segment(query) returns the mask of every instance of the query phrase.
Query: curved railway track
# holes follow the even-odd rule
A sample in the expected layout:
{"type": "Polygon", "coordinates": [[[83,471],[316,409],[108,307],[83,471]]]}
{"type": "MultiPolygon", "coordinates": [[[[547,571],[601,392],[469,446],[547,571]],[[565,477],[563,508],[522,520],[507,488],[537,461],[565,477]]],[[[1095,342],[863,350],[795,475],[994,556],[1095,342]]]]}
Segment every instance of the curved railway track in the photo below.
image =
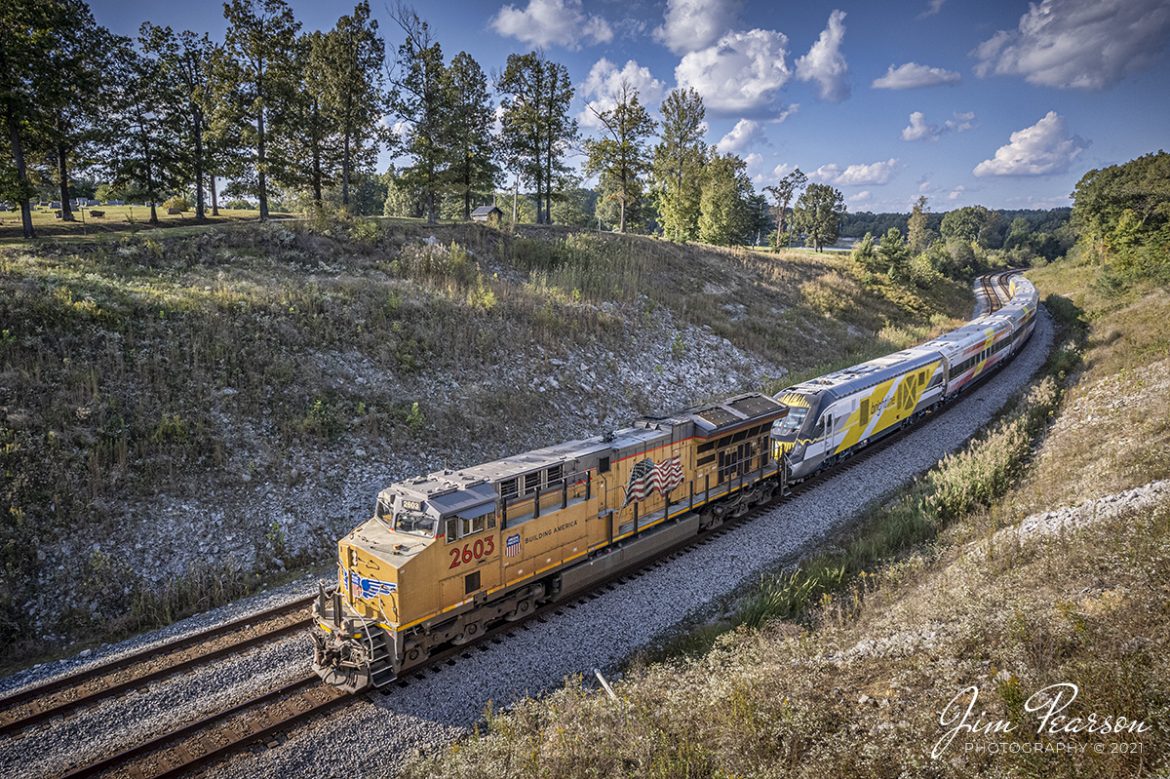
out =
{"type": "MultiPolygon", "coordinates": [[[[182,775],[260,741],[273,747],[298,726],[357,697],[321,683],[316,674],[308,673],[289,683],[98,760],[70,768],[65,778],[113,775],[157,779],[182,775]]],[[[0,733],[10,732],[173,675],[190,668],[293,632],[306,626],[305,610],[316,596],[308,597],[119,659],[0,700],[0,733]]],[[[699,546],[706,545],[767,512],[786,499],[807,492],[824,481],[848,471],[920,427],[907,424],[842,461],[793,484],[779,496],[721,524],[664,550],[659,556],[636,569],[615,574],[587,592],[544,605],[522,620],[499,624],[471,643],[442,650],[395,682],[377,691],[385,695],[471,656],[503,642],[507,635],[599,597],[603,591],[613,591],[623,582],[643,576],[699,546]]],[[[1019,271],[1007,271],[979,277],[987,312],[1000,308],[1009,296],[1009,276],[1019,271]]],[[[949,402],[929,413],[932,419],[946,413],[954,404],[949,402]]],[[[1001,364],[974,383],[979,385],[1000,371],[1001,364]]]]}

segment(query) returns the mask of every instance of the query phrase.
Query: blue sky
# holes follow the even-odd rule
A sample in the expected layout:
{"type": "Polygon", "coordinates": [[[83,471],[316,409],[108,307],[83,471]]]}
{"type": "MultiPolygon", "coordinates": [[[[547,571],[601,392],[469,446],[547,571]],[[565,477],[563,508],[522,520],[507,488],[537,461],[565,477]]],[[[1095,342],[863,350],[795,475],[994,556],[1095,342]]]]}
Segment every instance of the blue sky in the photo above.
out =
{"type": "MultiPolygon", "coordinates": [[[[489,72],[501,68],[508,54],[542,47],[548,56],[567,65],[578,91],[574,109],[590,133],[586,100],[602,106],[611,90],[625,77],[654,108],[666,92],[680,84],[698,88],[708,106],[709,142],[746,158],[758,187],[793,165],[844,191],[850,211],[905,210],[922,193],[935,211],[978,203],[1002,209],[1063,206],[1082,172],[1170,146],[1170,0],[1055,0],[976,3],[947,0],[779,3],[726,0],[472,0],[414,5],[432,25],[447,57],[465,49],[489,72]]],[[[223,35],[222,4],[93,0],[96,20],[121,34],[133,34],[144,20],[223,35]]],[[[331,27],[348,4],[293,1],[294,11],[306,29],[331,27]]],[[[371,2],[390,51],[401,41],[383,2],[371,2]]]]}

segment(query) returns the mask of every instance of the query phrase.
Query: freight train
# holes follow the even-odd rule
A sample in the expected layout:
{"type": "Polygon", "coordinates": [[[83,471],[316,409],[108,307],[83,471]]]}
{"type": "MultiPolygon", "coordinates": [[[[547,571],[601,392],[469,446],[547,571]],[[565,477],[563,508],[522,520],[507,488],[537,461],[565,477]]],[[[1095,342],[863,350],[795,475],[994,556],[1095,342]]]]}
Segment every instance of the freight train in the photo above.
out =
{"type": "Polygon", "coordinates": [[[544,604],[578,595],[782,494],[788,482],[800,480],[932,411],[1018,352],[1034,329],[1038,295],[1031,283],[1017,276],[1003,287],[1006,305],[928,343],[789,387],[772,397],[752,392],[666,416],[642,418],[620,431],[539,449],[456,471],[447,470],[393,484],[377,496],[374,515],[340,540],[337,583],[323,584],[312,609],[313,669],[328,683],[352,692],[386,685],[441,650],[472,642],[500,623],[523,619],[544,604]]]}

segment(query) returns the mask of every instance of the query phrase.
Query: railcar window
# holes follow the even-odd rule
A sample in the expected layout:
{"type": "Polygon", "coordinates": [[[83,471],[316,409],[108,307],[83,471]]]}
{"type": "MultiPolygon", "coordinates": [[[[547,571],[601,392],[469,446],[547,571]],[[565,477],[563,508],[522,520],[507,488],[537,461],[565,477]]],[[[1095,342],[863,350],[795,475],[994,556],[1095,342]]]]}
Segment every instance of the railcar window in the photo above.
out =
{"type": "Polygon", "coordinates": [[[458,536],[458,519],[454,517],[446,519],[446,527],[445,534],[446,542],[450,543],[456,540],[458,536]]]}
{"type": "Polygon", "coordinates": [[[437,527],[437,520],[433,517],[421,513],[401,511],[395,517],[395,529],[400,532],[429,537],[434,537],[437,527]]]}
{"type": "Polygon", "coordinates": [[[599,458],[598,473],[605,473],[609,472],[610,468],[610,457],[607,456],[599,458]]]}
{"type": "Polygon", "coordinates": [[[392,526],[393,522],[393,512],[392,505],[382,499],[378,499],[376,507],[376,515],[384,522],[392,526]]]}

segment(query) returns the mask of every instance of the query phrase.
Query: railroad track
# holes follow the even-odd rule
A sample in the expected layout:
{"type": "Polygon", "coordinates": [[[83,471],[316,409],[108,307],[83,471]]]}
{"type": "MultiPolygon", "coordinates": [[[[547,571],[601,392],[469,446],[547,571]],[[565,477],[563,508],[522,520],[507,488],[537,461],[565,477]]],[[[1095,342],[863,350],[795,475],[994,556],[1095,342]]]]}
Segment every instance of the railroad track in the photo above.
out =
{"type": "MultiPolygon", "coordinates": [[[[307,721],[358,697],[321,683],[311,672],[279,687],[91,763],[73,767],[64,777],[91,777],[116,773],[147,779],[179,776],[262,740],[272,747],[280,744],[281,737],[307,721]]],[[[615,574],[584,593],[540,607],[523,620],[497,625],[471,644],[447,648],[380,691],[383,696],[473,656],[503,642],[506,636],[586,603],[630,580],[641,577],[700,546],[704,546],[777,507],[783,501],[803,494],[830,478],[847,472],[919,428],[918,424],[904,426],[845,459],[790,486],[784,494],[695,537],[680,542],[636,570],[615,574]]],[[[181,649],[246,628],[264,618],[278,619],[276,612],[300,615],[284,626],[136,676],[97,692],[19,719],[6,726],[8,731],[117,693],[176,673],[197,663],[225,655],[305,626],[303,611],[316,596],[309,596],[292,604],[235,621],[215,629],[148,650],[5,699],[0,705],[41,693],[49,696],[74,684],[100,678],[103,672],[116,673],[159,653],[181,649]]],[[[992,278],[1005,290],[1012,271],[980,277],[988,305],[1001,306],[992,278]]],[[[931,420],[946,413],[954,404],[948,403],[930,413],[931,420]]],[[[982,384],[1002,366],[998,366],[975,383],[982,384]]],[[[0,709],[1,718],[11,709],[0,709]]]]}
{"type": "Polygon", "coordinates": [[[62,776],[70,779],[111,774],[147,779],[179,776],[254,742],[267,740],[272,747],[279,743],[278,735],[344,702],[353,696],[322,683],[315,674],[309,673],[294,681],[107,757],[72,769],[62,776]]]}
{"type": "Polygon", "coordinates": [[[305,611],[312,602],[313,597],[305,597],[284,605],[248,615],[216,627],[129,654],[71,675],[24,690],[0,700],[0,735],[8,735],[55,717],[65,716],[99,702],[146,686],[213,661],[277,639],[303,628],[307,622],[305,611]]]}

